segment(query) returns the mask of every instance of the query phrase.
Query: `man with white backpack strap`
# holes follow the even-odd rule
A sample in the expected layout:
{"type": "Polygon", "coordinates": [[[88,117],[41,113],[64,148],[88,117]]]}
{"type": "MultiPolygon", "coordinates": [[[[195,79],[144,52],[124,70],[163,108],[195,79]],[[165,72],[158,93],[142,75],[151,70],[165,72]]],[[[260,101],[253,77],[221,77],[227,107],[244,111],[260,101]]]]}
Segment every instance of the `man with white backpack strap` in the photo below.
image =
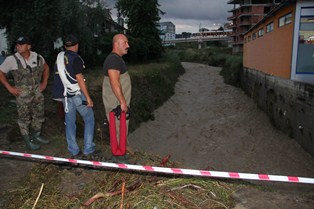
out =
{"type": "Polygon", "coordinates": [[[66,36],[63,41],[66,51],[59,52],[54,69],[53,100],[62,101],[64,108],[65,114],[66,134],[66,138],[68,146],[68,150],[72,157],[77,157],[80,153],[80,149],[77,143],[76,136],[76,112],[78,111],[84,121],[84,146],[83,153],[86,158],[93,155],[95,150],[94,137],[94,121],[93,102],[88,92],[84,77],[82,73],[85,67],[82,58],[77,54],[79,47],[79,42],[78,38],[71,34],[66,36]]]}

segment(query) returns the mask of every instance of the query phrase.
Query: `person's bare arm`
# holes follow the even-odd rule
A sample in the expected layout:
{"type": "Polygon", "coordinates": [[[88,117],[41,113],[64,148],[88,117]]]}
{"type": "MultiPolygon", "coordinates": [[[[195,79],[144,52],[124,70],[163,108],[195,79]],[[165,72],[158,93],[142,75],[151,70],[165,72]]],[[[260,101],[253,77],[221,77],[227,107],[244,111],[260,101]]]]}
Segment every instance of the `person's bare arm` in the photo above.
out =
{"type": "Polygon", "coordinates": [[[76,79],[80,88],[80,89],[83,93],[85,96],[87,100],[87,107],[93,107],[93,102],[88,92],[87,87],[85,83],[83,74],[77,74],[76,77],[76,79]]]}
{"type": "Polygon", "coordinates": [[[14,86],[10,85],[10,84],[7,80],[5,73],[3,73],[0,69],[0,80],[1,82],[9,92],[15,96],[19,96],[22,91],[18,88],[17,88],[14,86]]]}
{"type": "Polygon", "coordinates": [[[121,110],[127,112],[128,109],[126,101],[122,91],[122,87],[120,83],[120,72],[116,70],[110,69],[108,70],[108,74],[110,82],[111,87],[120,104],[121,108],[121,110]]]}
{"type": "Polygon", "coordinates": [[[40,90],[41,92],[45,90],[47,86],[49,75],[49,67],[45,62],[44,65],[44,69],[42,79],[40,86],[40,90]]]}

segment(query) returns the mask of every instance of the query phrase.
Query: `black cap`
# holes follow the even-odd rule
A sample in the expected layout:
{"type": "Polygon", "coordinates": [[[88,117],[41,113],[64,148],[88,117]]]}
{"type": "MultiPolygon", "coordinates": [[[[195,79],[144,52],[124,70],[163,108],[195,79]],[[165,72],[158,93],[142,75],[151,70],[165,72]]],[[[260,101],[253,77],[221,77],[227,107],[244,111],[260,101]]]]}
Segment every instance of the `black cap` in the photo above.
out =
{"type": "Polygon", "coordinates": [[[71,34],[66,36],[65,36],[63,40],[64,44],[66,47],[70,47],[75,45],[79,43],[79,39],[75,36],[71,34]]]}
{"type": "Polygon", "coordinates": [[[23,44],[27,44],[31,45],[31,42],[29,38],[24,36],[19,37],[16,41],[16,44],[23,45],[23,44]]]}

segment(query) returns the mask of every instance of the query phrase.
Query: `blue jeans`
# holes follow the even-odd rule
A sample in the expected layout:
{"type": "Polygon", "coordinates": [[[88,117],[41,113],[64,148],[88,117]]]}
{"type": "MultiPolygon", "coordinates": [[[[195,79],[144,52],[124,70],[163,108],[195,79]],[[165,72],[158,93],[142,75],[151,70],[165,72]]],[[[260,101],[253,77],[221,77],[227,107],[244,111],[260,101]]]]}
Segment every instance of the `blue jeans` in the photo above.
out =
{"type": "MultiPolygon", "coordinates": [[[[93,141],[94,137],[94,113],[92,108],[88,108],[87,106],[82,104],[82,101],[86,101],[86,97],[82,94],[80,95],[76,95],[72,97],[67,98],[68,111],[65,115],[66,129],[66,138],[69,152],[73,155],[77,155],[79,153],[80,149],[77,143],[76,138],[76,112],[77,110],[84,120],[84,147],[83,154],[86,155],[93,153],[95,150],[95,145],[93,141]]],[[[65,108],[65,99],[63,97],[62,101],[65,108]]]]}

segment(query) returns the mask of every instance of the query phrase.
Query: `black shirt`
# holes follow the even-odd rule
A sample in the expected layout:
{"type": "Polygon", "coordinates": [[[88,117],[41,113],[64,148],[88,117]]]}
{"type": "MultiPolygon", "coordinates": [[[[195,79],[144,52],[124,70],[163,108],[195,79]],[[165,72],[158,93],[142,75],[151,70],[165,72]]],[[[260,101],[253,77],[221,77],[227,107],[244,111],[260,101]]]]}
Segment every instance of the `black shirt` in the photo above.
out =
{"type": "Polygon", "coordinates": [[[120,74],[125,74],[123,73],[127,72],[127,67],[123,59],[123,58],[118,55],[114,53],[110,53],[105,60],[103,65],[104,75],[107,76],[108,76],[108,70],[111,69],[115,70],[120,71],[120,74]]]}

